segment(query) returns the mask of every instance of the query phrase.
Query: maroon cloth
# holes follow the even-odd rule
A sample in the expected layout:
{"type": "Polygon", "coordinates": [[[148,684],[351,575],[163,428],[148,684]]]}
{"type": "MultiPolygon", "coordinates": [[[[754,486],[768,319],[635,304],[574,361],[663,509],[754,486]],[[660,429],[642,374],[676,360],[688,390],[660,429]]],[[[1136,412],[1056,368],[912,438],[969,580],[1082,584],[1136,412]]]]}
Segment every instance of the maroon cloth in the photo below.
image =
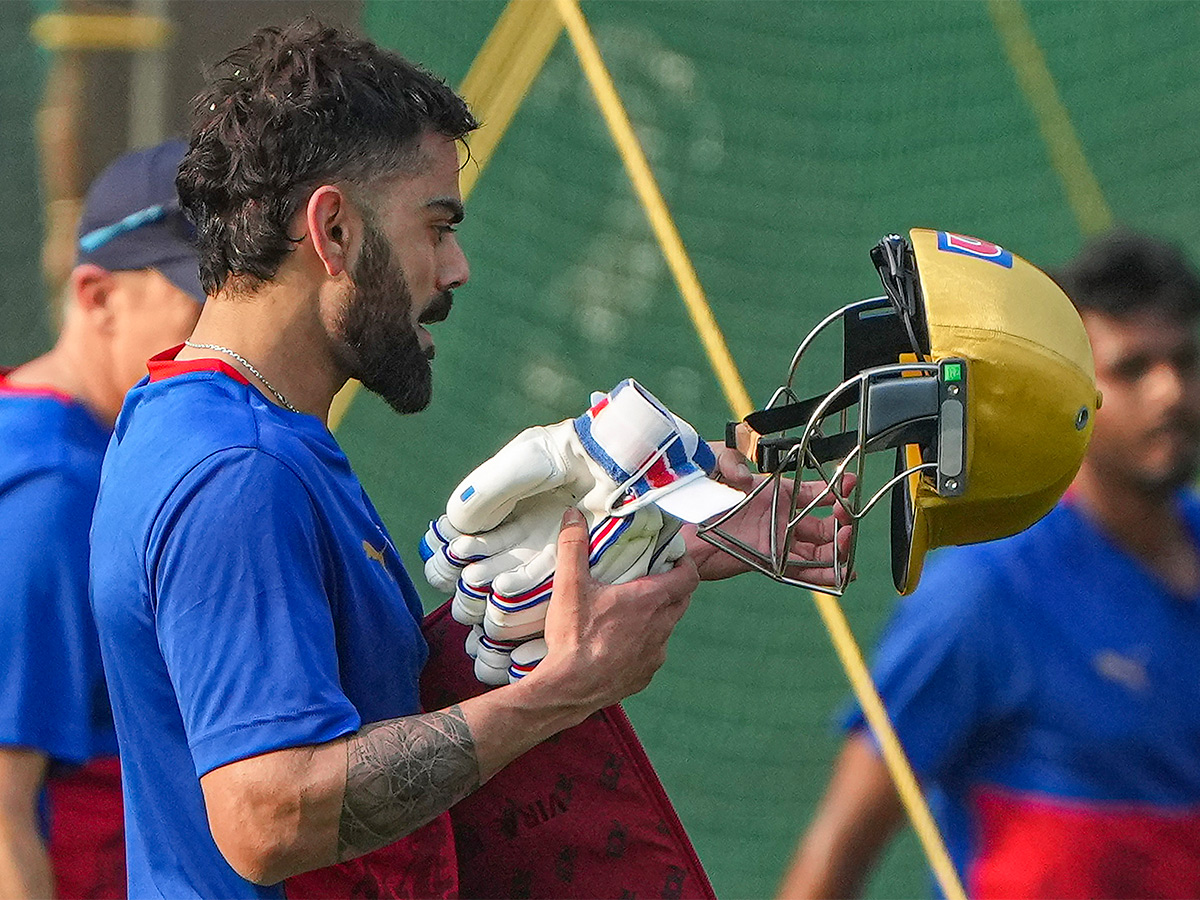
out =
{"type": "Polygon", "coordinates": [[[115,756],[94,760],[83,766],[49,777],[46,782],[50,819],[49,823],[48,850],[58,896],[65,899],[118,900],[126,897],[127,889],[122,802],[119,761],[115,756]]]}
{"type": "MultiPolygon", "coordinates": [[[[711,900],[716,896],[687,836],[624,712],[617,705],[593,714],[587,720],[536,747],[498,773],[487,784],[450,810],[458,853],[460,895],[467,898],[693,898],[711,900]]],[[[448,602],[426,618],[424,627],[431,655],[421,677],[422,699],[425,709],[440,709],[488,689],[473,677],[473,662],[463,650],[468,629],[451,619],[448,602]]]]}
{"type": "Polygon", "coordinates": [[[284,883],[285,896],[291,900],[331,900],[335,898],[421,898],[425,900],[453,900],[459,896],[453,835],[448,814],[444,813],[427,825],[394,843],[352,860],[289,878],[284,883]]]}

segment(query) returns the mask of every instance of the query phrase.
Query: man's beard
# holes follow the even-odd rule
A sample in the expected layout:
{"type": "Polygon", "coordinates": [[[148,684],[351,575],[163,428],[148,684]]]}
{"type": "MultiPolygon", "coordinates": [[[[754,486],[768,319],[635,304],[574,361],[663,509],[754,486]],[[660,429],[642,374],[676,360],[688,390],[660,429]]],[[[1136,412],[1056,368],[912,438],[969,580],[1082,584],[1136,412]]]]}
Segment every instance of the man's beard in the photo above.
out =
{"type": "MultiPolygon", "coordinates": [[[[355,289],[339,322],[339,334],[348,352],[349,374],[382,398],[397,412],[403,414],[419,412],[428,406],[432,396],[432,372],[429,355],[421,348],[416,330],[411,321],[412,297],[402,268],[394,259],[390,246],[380,230],[367,225],[362,250],[351,274],[355,289]]],[[[450,296],[448,290],[433,303],[442,319],[449,312],[450,296]]]]}
{"type": "Polygon", "coordinates": [[[1198,451],[1195,434],[1195,427],[1176,423],[1164,428],[1188,428],[1186,445],[1164,463],[1156,468],[1145,467],[1141,469],[1133,468],[1133,480],[1143,492],[1165,497],[1194,482],[1196,478],[1198,465],[1198,451]]]}

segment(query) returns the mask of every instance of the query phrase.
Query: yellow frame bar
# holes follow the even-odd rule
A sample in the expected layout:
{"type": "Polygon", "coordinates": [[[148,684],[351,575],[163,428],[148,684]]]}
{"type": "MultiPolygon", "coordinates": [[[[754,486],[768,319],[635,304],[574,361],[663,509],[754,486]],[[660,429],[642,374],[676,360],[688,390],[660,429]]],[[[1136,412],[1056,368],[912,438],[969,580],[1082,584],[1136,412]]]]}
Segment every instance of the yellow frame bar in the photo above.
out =
{"type": "Polygon", "coordinates": [[[162,49],[169,42],[173,27],[163,18],[145,15],[117,13],[49,13],[38,17],[31,26],[31,35],[38,45],[50,51],[75,50],[108,50],[121,49],[134,51],[162,49]]]}

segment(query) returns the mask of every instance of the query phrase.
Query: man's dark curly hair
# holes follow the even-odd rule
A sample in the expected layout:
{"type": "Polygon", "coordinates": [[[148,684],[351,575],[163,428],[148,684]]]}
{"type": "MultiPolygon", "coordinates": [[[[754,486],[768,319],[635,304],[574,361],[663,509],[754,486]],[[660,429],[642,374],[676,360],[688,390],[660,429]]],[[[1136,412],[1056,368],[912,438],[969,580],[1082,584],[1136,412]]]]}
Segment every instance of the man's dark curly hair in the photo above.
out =
{"type": "Polygon", "coordinates": [[[1126,318],[1147,311],[1156,311],[1179,321],[1191,321],[1200,316],[1200,277],[1179,247],[1156,238],[1124,229],[1119,229],[1088,241],[1076,257],[1054,274],[1054,278],[1080,312],[1098,312],[1117,318],[1126,318]]]}
{"type": "Polygon", "coordinates": [[[460,141],[478,125],[463,100],[439,79],[392,52],[310,18],[282,28],[262,28],[209,72],[207,87],[193,100],[190,147],[182,163],[176,184],[184,210],[196,226],[202,287],[212,295],[232,276],[244,276],[252,288],[273,277],[293,243],[287,225],[317,186],[336,181],[366,189],[376,180],[416,166],[420,139],[429,130],[460,141]]]}

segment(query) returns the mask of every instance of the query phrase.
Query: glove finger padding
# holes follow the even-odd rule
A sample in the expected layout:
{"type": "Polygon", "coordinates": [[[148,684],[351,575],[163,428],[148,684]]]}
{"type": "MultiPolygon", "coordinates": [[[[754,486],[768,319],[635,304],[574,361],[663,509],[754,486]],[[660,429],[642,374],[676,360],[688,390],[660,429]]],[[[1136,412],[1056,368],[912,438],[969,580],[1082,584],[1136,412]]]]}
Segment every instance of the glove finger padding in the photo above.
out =
{"type": "Polygon", "coordinates": [[[540,549],[556,542],[562,514],[568,506],[574,505],[575,499],[568,491],[557,489],[519,500],[502,523],[491,529],[480,532],[463,533],[450,542],[450,551],[453,557],[460,559],[479,559],[496,556],[515,549],[528,548],[540,549]]]}
{"type": "MultiPolygon", "coordinates": [[[[675,524],[673,530],[669,525],[664,531],[670,538],[657,547],[648,572],[641,572],[637,566],[619,575],[609,583],[620,584],[645,574],[657,574],[668,571],[674,567],[676,561],[686,554],[686,543],[679,529],[681,522],[674,520],[675,524]]],[[[510,652],[510,666],[508,672],[509,683],[514,683],[532,671],[548,652],[548,644],[542,636],[522,642],[510,652]]]]}
{"type": "Polygon", "coordinates": [[[511,653],[520,647],[518,643],[493,640],[485,634],[479,634],[477,640],[474,669],[477,680],[487,685],[499,685],[508,683],[508,671],[511,664],[511,653]]]}
{"type": "MultiPolygon", "coordinates": [[[[486,634],[498,639],[519,640],[543,631],[547,604],[553,593],[556,541],[549,544],[544,552],[524,564],[494,576],[484,620],[486,634]]],[[[647,573],[663,526],[663,516],[656,508],[646,507],[627,517],[605,517],[590,530],[589,563],[593,578],[608,583],[631,579],[647,573]]],[[[561,521],[562,509],[545,511],[557,521],[561,521]]]]}
{"type": "Polygon", "coordinates": [[[480,559],[463,569],[455,588],[454,604],[450,609],[456,621],[467,626],[483,623],[488,600],[492,599],[492,580],[502,573],[517,569],[529,568],[551,573],[554,569],[553,548],[513,547],[496,556],[480,559]]]}
{"type": "Polygon", "coordinates": [[[507,673],[509,683],[514,683],[532,671],[548,652],[548,646],[544,638],[537,638],[526,642],[515,648],[510,655],[510,666],[507,673]]]}
{"type": "Polygon", "coordinates": [[[462,566],[468,562],[453,556],[448,545],[461,534],[449,522],[446,516],[442,515],[439,519],[430,522],[429,528],[419,543],[419,553],[424,565],[424,574],[429,584],[437,590],[446,594],[453,593],[462,566]]]}

